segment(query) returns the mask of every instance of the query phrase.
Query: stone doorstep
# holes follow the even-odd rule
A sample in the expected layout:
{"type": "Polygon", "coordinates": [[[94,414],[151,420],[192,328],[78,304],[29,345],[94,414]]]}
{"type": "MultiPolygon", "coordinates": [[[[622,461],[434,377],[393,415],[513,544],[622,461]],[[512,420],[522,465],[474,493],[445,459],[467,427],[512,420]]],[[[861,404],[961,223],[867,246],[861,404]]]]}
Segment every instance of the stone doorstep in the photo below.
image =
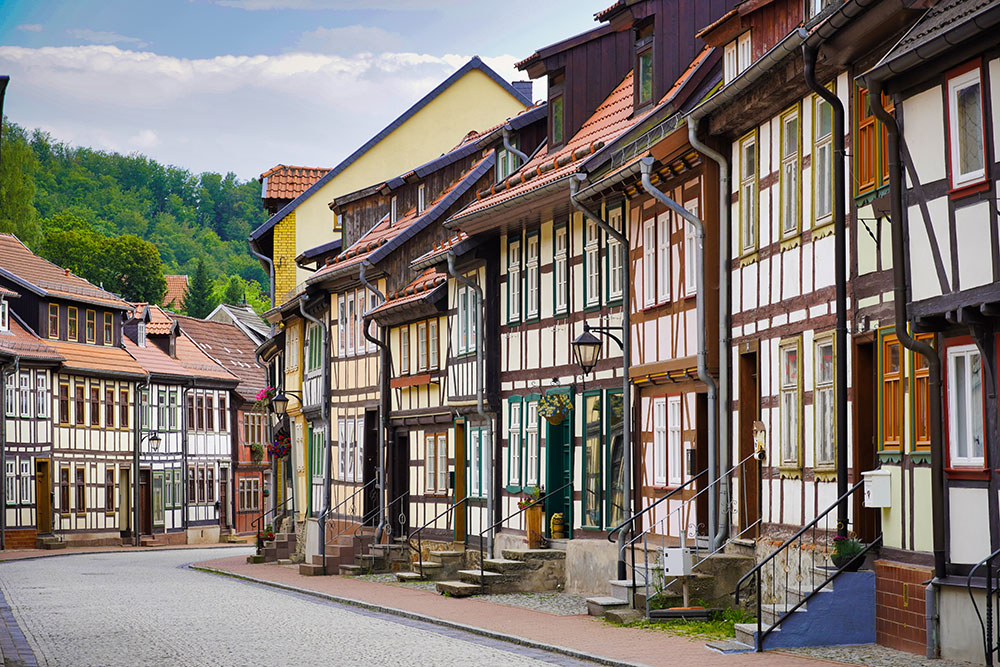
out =
{"type": "Polygon", "coordinates": [[[466,582],[488,586],[502,582],[506,579],[505,575],[485,570],[481,571],[477,569],[458,570],[459,579],[466,582]]]}
{"type": "Polygon", "coordinates": [[[327,574],[324,566],[315,564],[301,563],[298,568],[299,574],[305,576],[318,576],[327,574]]]}
{"type": "Polygon", "coordinates": [[[483,563],[484,569],[494,572],[507,573],[525,569],[529,566],[525,561],[519,560],[511,560],[503,558],[495,558],[493,559],[484,559],[483,563]]]}
{"type": "MultiPolygon", "coordinates": [[[[735,637],[736,641],[746,645],[752,646],[756,646],[755,637],[757,630],[757,624],[755,623],[741,623],[735,624],[735,637]]],[[[770,625],[762,622],[761,629],[762,631],[766,630],[770,625]]],[[[781,630],[780,626],[770,633],[772,634],[779,633],[781,630]]]]}
{"type": "Polygon", "coordinates": [[[464,558],[465,554],[465,551],[446,550],[432,551],[434,550],[428,552],[430,556],[440,559],[453,559],[464,558]]]}
{"type": "Polygon", "coordinates": [[[338,569],[340,575],[345,576],[356,576],[364,574],[364,567],[354,564],[341,564],[338,569]]]}
{"type": "Polygon", "coordinates": [[[736,640],[719,640],[706,643],[706,647],[712,650],[725,654],[737,654],[750,652],[754,651],[754,646],[746,644],[736,640]]]}
{"type": "Polygon", "coordinates": [[[448,594],[454,597],[468,597],[480,593],[482,589],[481,585],[460,581],[440,581],[436,583],[436,590],[442,594],[448,594]]]}
{"type": "Polygon", "coordinates": [[[424,579],[418,572],[406,571],[399,571],[395,573],[397,581],[405,583],[410,582],[424,581],[424,579]]]}
{"type": "Polygon", "coordinates": [[[566,556],[566,552],[562,550],[552,549],[502,549],[501,554],[504,559],[524,561],[537,560],[565,560],[566,556]]]}
{"type": "Polygon", "coordinates": [[[608,610],[618,608],[627,607],[628,603],[624,600],[615,597],[607,596],[598,596],[594,597],[588,598],[586,600],[588,615],[599,617],[604,616],[608,610]]]}
{"type": "MultiPolygon", "coordinates": [[[[762,604],[761,609],[763,622],[768,625],[774,624],[780,618],[786,616],[796,603],[787,603],[785,604],[762,604]]],[[[794,613],[804,613],[807,611],[808,603],[806,603],[797,608],[794,613]]]]}

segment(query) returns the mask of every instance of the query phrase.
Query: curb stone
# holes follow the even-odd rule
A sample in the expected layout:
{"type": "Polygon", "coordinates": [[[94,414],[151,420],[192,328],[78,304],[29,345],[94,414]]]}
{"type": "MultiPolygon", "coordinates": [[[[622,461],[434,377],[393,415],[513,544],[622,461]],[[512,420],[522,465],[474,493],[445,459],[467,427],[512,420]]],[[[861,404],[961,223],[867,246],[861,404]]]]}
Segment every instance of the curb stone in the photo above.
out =
{"type": "Polygon", "coordinates": [[[550,652],[611,667],[647,667],[639,663],[622,661],[570,648],[559,646],[504,633],[395,608],[298,587],[213,568],[197,565],[187,565],[188,569],[228,577],[322,599],[377,612],[430,623],[513,644],[550,652]]]}
{"type": "Polygon", "coordinates": [[[253,547],[253,544],[225,546],[221,545],[170,547],[155,547],[120,549],[116,550],[90,551],[56,551],[52,553],[47,553],[0,558],[0,568],[6,562],[18,562],[51,558],[85,555],[117,554],[124,553],[140,553],[168,551],[195,551],[206,549],[224,548],[228,549],[245,548],[253,547]]]}

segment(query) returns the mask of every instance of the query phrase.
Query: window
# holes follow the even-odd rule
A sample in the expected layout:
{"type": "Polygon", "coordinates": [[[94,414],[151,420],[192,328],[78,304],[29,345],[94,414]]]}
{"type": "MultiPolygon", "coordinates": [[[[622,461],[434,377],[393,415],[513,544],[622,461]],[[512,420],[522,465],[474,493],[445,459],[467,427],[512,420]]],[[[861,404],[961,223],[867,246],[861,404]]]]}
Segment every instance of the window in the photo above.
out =
{"type": "Polygon", "coordinates": [[[310,426],[309,430],[311,471],[313,478],[322,478],[325,473],[325,431],[322,429],[315,429],[310,426]]]}
{"type": "Polygon", "coordinates": [[[807,5],[807,14],[808,18],[812,18],[820,14],[824,9],[833,4],[834,0],[807,0],[806,7],[807,5]]]}
{"type": "Polygon", "coordinates": [[[832,220],[833,169],[832,164],[832,158],[833,114],[831,105],[821,97],[814,95],[813,104],[813,125],[814,145],[812,155],[812,169],[814,185],[813,216],[814,223],[818,226],[832,220]]]}
{"type": "Polygon", "coordinates": [[[407,374],[410,372],[409,365],[409,354],[410,350],[409,337],[409,325],[403,325],[400,329],[400,374],[407,374]]]}
{"type": "Polygon", "coordinates": [[[437,369],[439,366],[439,349],[440,345],[439,336],[439,323],[437,319],[433,319],[428,322],[428,367],[431,369],[437,369]]]}
{"type": "Polygon", "coordinates": [[[396,223],[398,219],[398,201],[396,196],[393,196],[390,201],[390,226],[396,223]]]}
{"type": "Polygon", "coordinates": [[[832,338],[816,341],[815,348],[814,397],[813,396],[815,431],[815,468],[835,466],[836,460],[834,369],[834,344],[832,338]]]}
{"type": "Polygon", "coordinates": [[[446,495],[448,491],[448,447],[446,434],[426,434],[425,439],[425,492],[430,495],[446,495]]]}
{"type": "Polygon", "coordinates": [[[519,398],[511,398],[509,404],[509,416],[507,446],[508,450],[508,481],[510,486],[519,488],[521,481],[522,452],[521,435],[521,414],[522,404],[519,398]]]}
{"type": "Polygon", "coordinates": [[[341,294],[338,298],[338,353],[342,358],[346,353],[346,339],[347,327],[346,312],[345,297],[341,294]]]}
{"type": "Polygon", "coordinates": [[[882,371],[881,400],[882,448],[888,450],[899,450],[902,443],[903,426],[902,383],[903,371],[901,353],[901,347],[895,335],[888,335],[883,338],[881,346],[881,367],[882,371]]]}
{"type": "MultiPolygon", "coordinates": [[[[869,90],[859,87],[856,97],[855,128],[855,195],[865,194],[888,183],[887,131],[883,124],[876,120],[871,110],[869,90]]],[[[883,104],[890,113],[894,110],[892,101],[883,94],[883,104]]]]}
{"type": "Polygon", "coordinates": [[[781,236],[784,239],[798,234],[800,230],[799,219],[799,175],[800,171],[799,148],[800,137],[799,126],[799,114],[797,108],[784,114],[781,118],[780,157],[781,161],[780,184],[780,214],[781,236]]]}
{"type": "Polygon", "coordinates": [[[799,388],[799,346],[797,342],[780,348],[781,369],[780,374],[780,431],[781,465],[789,467],[798,467],[800,462],[799,454],[801,398],[799,388]]]}
{"type": "Polygon", "coordinates": [[[680,396],[669,396],[666,401],[667,421],[667,444],[668,484],[673,485],[679,485],[683,479],[683,465],[684,461],[683,452],[682,427],[682,405],[680,396]]]}
{"type": "Polygon", "coordinates": [[[103,345],[113,345],[113,323],[112,314],[108,313],[104,313],[103,336],[103,345]]]}
{"type": "Polygon", "coordinates": [[[552,129],[551,133],[553,146],[557,146],[563,143],[564,139],[564,103],[562,94],[552,98],[549,109],[552,129]]]}
{"type": "Polygon", "coordinates": [[[253,444],[264,444],[264,414],[256,412],[248,412],[244,414],[244,444],[248,445],[253,444]]]}
{"type": "Polygon", "coordinates": [[[18,504],[18,489],[16,473],[17,473],[16,459],[5,459],[5,492],[7,505],[14,505],[18,504]]]}
{"type": "Polygon", "coordinates": [[[50,304],[48,308],[48,336],[51,338],[59,338],[59,307],[55,304],[50,304]]]}
{"type": "Polygon", "coordinates": [[[601,492],[602,482],[602,403],[600,393],[586,393],[584,399],[583,501],[582,526],[596,528],[601,528],[602,496],[601,492]]]}
{"type": "Polygon", "coordinates": [[[347,467],[346,472],[346,479],[352,481],[356,479],[356,472],[355,468],[356,454],[355,419],[348,419],[346,422],[347,431],[346,436],[347,440],[346,463],[347,467]]]}
{"type": "Polygon", "coordinates": [[[477,337],[477,307],[478,297],[475,291],[464,285],[458,288],[458,350],[459,354],[474,353],[478,344],[477,337]]]}
{"type": "Polygon", "coordinates": [[[539,314],[539,280],[540,276],[539,257],[539,236],[537,233],[528,236],[526,240],[525,269],[525,318],[537,318],[539,314]]]}
{"type": "MultiPolygon", "coordinates": [[[[500,182],[515,172],[519,166],[519,158],[512,152],[504,148],[498,150],[497,154],[496,171],[496,181],[500,182]]],[[[514,149],[519,148],[518,137],[512,135],[508,141],[514,149]]]]}
{"type": "Polygon", "coordinates": [[[70,306],[68,309],[68,340],[73,341],[78,341],[78,308],[70,306]]]}
{"type": "Polygon", "coordinates": [[[75,425],[81,426],[85,425],[85,393],[83,385],[75,385],[74,388],[75,394],[74,398],[75,418],[75,425]]]}
{"type": "Polygon", "coordinates": [[[599,261],[600,253],[600,238],[599,229],[596,223],[588,218],[585,222],[584,257],[586,281],[585,286],[585,307],[595,307],[600,305],[600,265],[599,261]]]}
{"type": "Polygon", "coordinates": [[[556,314],[563,314],[568,312],[569,296],[569,273],[568,250],[568,227],[564,225],[554,229],[553,267],[554,277],[554,309],[556,314]]]}
{"type": "Polygon", "coordinates": [[[104,503],[105,511],[109,513],[115,511],[115,474],[113,466],[105,469],[105,496],[104,503]]]}
{"type": "Polygon", "coordinates": [[[45,418],[49,417],[49,403],[50,399],[48,385],[48,377],[45,371],[38,370],[35,375],[36,395],[36,413],[39,418],[45,418]]]}
{"type": "MultiPolygon", "coordinates": [[[[918,451],[929,451],[930,445],[929,386],[929,368],[926,359],[922,354],[911,354],[913,372],[912,405],[914,418],[913,450],[918,451]]],[[[934,339],[933,334],[918,334],[916,339],[933,345],[934,339]]]]}
{"type": "Polygon", "coordinates": [[[188,502],[193,504],[197,502],[196,487],[196,474],[194,466],[188,468],[188,502]]]}
{"type": "Polygon", "coordinates": [[[20,414],[23,417],[31,417],[32,411],[31,388],[32,384],[30,371],[21,371],[19,375],[19,392],[20,414]]]}
{"type": "Polygon", "coordinates": [[[87,342],[92,343],[96,342],[96,311],[87,309],[86,314],[86,329],[85,333],[87,342]]]}
{"type": "MultiPolygon", "coordinates": [[[[379,339],[379,331],[378,327],[375,323],[374,319],[369,320],[369,335],[374,339],[379,339]]],[[[369,296],[369,312],[374,311],[379,304],[377,295],[372,292],[369,296]]],[[[368,352],[375,352],[377,349],[375,342],[368,340],[368,352]]]]}
{"type": "Polygon", "coordinates": [[[60,497],[59,495],[60,503],[59,507],[62,513],[68,514],[70,510],[70,471],[68,467],[64,467],[60,469],[60,497]]]}
{"type": "Polygon", "coordinates": [[[346,458],[347,452],[346,429],[346,423],[344,419],[338,419],[338,478],[342,480],[346,480],[346,458]]]}
{"type": "Polygon", "coordinates": [[[306,352],[307,356],[306,368],[306,372],[312,372],[321,368],[322,362],[322,330],[320,326],[312,323],[307,330],[306,352]]]}
{"type": "Polygon", "coordinates": [[[75,510],[78,514],[86,512],[86,489],[85,468],[81,466],[75,469],[76,492],[75,497],[75,510]]]}
{"type": "Polygon", "coordinates": [[[100,427],[100,408],[101,404],[100,397],[100,387],[92,386],[90,389],[90,426],[96,427],[100,427]]]}
{"type": "Polygon", "coordinates": [[[170,393],[169,422],[169,427],[170,431],[178,431],[179,400],[179,396],[180,390],[176,390],[170,393]]]}
{"type": "Polygon", "coordinates": [[[206,494],[207,503],[211,503],[215,502],[215,490],[214,467],[210,466],[207,469],[206,494]]]}
{"type": "Polygon", "coordinates": [[[157,395],[157,421],[154,428],[158,431],[166,431],[168,422],[169,407],[166,389],[159,389],[157,395]]]}
{"type": "Polygon", "coordinates": [[[740,185],[739,204],[740,226],[741,249],[743,253],[756,251],[757,241],[757,167],[756,134],[752,133],[742,139],[740,143],[740,185]]]}
{"type": "Polygon", "coordinates": [[[671,294],[671,267],[670,256],[671,250],[670,243],[672,214],[667,212],[659,215],[657,221],[658,225],[657,236],[657,301],[661,303],[669,301],[671,294]]]}
{"type": "Polygon", "coordinates": [[[69,386],[67,383],[60,383],[59,388],[59,418],[60,424],[68,425],[70,423],[69,386]]]}
{"type": "Polygon", "coordinates": [[[740,73],[747,69],[752,63],[752,44],[750,31],[746,31],[738,37],[737,44],[737,69],[740,73]]]}
{"type": "Polygon", "coordinates": [[[203,432],[205,423],[204,418],[204,395],[198,394],[195,398],[195,430],[203,432]]]}
{"type": "MultiPolygon", "coordinates": [[[[609,235],[607,239],[608,274],[608,298],[613,301],[621,298],[623,291],[623,260],[622,245],[613,237],[609,235]]],[[[608,210],[608,223],[615,230],[621,232],[622,228],[623,211],[621,207],[616,207],[608,210]]]]}
{"type": "Polygon", "coordinates": [[[285,362],[286,370],[297,370],[299,367],[299,331],[298,326],[293,326],[286,331],[285,362]]]}
{"type": "MultiPolygon", "coordinates": [[[[684,241],[684,269],[685,295],[690,296],[697,293],[697,279],[700,259],[698,235],[695,226],[685,219],[683,222],[685,230],[684,241]]],[[[692,200],[684,203],[685,208],[695,216],[699,217],[699,200],[692,200]]]]}
{"type": "Polygon", "coordinates": [[[951,184],[955,189],[983,180],[985,176],[985,139],[983,123],[983,103],[980,67],[975,67],[948,79],[948,105],[949,145],[951,184]]]}
{"type": "Polygon", "coordinates": [[[417,333],[418,371],[422,372],[427,370],[427,326],[426,322],[422,322],[417,325],[417,333]]]}
{"type": "Polygon", "coordinates": [[[355,351],[355,344],[356,322],[354,293],[352,292],[346,296],[347,310],[347,342],[346,351],[349,356],[354,355],[355,351]]]}
{"type": "Polygon", "coordinates": [[[653,95],[654,81],[653,76],[654,70],[653,47],[653,25],[651,21],[637,30],[635,46],[636,54],[636,62],[635,69],[637,73],[635,97],[637,107],[645,106],[653,101],[653,95]]]}
{"type": "Polygon", "coordinates": [[[140,321],[137,325],[137,343],[139,347],[146,347],[146,322],[140,321]]]}
{"type": "Polygon", "coordinates": [[[0,331],[9,331],[9,303],[4,299],[0,297],[0,331]]]}
{"type": "Polygon", "coordinates": [[[724,49],[724,84],[727,84],[737,77],[738,73],[737,46],[736,39],[726,45],[724,49]]]}
{"type": "Polygon", "coordinates": [[[417,213],[420,214],[424,212],[426,204],[425,201],[425,184],[419,184],[417,190],[417,213]]]}
{"type": "Polygon", "coordinates": [[[508,322],[516,323],[520,320],[521,284],[521,242],[519,238],[509,241],[508,252],[508,269],[507,273],[508,303],[508,322]]]}
{"type": "Polygon", "coordinates": [[[653,436],[654,486],[665,486],[667,482],[667,461],[666,398],[653,398],[654,425],[653,436]]]}
{"type": "Polygon", "coordinates": [[[23,504],[32,504],[34,500],[33,485],[33,481],[31,473],[31,459],[26,457],[20,460],[20,502],[23,504]]]}
{"type": "MultiPolygon", "coordinates": [[[[5,384],[5,413],[7,417],[12,417],[16,415],[16,388],[13,381],[13,377],[5,384]]],[[[6,377],[6,371],[2,371],[6,377]]]]}
{"type": "Polygon", "coordinates": [[[129,393],[127,389],[122,389],[119,393],[119,428],[125,429],[129,428],[129,393]]]}
{"type": "Polygon", "coordinates": [[[215,420],[214,399],[213,395],[207,395],[205,398],[205,430],[211,432],[215,432],[215,420]]]}
{"type": "Polygon", "coordinates": [[[533,400],[527,403],[524,429],[525,437],[524,456],[525,462],[523,478],[525,486],[537,486],[539,482],[539,470],[540,454],[539,431],[538,402],[533,400]]]}
{"type": "Polygon", "coordinates": [[[488,451],[489,445],[486,439],[486,430],[483,426],[468,429],[469,437],[468,455],[469,461],[469,495],[473,497],[485,497],[485,489],[484,450],[488,451]]]}
{"type": "Polygon", "coordinates": [[[609,526],[616,526],[622,523],[626,517],[625,510],[624,477],[625,473],[624,461],[623,418],[623,405],[621,391],[607,391],[607,431],[606,436],[608,444],[606,455],[607,463],[607,511],[605,524],[609,526]]]}
{"type": "Polygon", "coordinates": [[[145,430],[150,428],[150,416],[149,393],[147,390],[143,390],[140,394],[140,427],[145,430]]]}
{"type": "MultiPolygon", "coordinates": [[[[367,342],[364,336],[364,316],[366,312],[365,305],[366,299],[364,290],[358,290],[355,301],[357,310],[357,316],[355,324],[356,328],[356,353],[359,355],[364,354],[367,342]]],[[[321,353],[317,351],[317,361],[321,363],[321,353]]],[[[317,346],[317,350],[321,349],[317,346]]]]}
{"type": "Polygon", "coordinates": [[[947,375],[948,425],[950,461],[951,467],[981,467],[985,466],[984,447],[983,402],[983,388],[980,353],[976,345],[965,345],[949,348],[947,354],[948,367],[947,375]]]}
{"type": "Polygon", "coordinates": [[[649,218],[644,222],[643,231],[643,282],[644,306],[654,306],[656,302],[656,227],[655,218],[649,218]]]}
{"type": "Polygon", "coordinates": [[[182,471],[178,469],[173,471],[174,499],[175,507],[180,507],[182,504],[182,471]]]}
{"type": "Polygon", "coordinates": [[[166,470],[164,473],[163,487],[164,485],[164,505],[166,508],[170,508],[174,506],[174,497],[173,474],[174,471],[170,470],[166,470]]]}
{"type": "Polygon", "coordinates": [[[198,489],[197,502],[202,504],[205,502],[206,494],[206,472],[204,467],[200,467],[197,469],[198,479],[198,489]]]}

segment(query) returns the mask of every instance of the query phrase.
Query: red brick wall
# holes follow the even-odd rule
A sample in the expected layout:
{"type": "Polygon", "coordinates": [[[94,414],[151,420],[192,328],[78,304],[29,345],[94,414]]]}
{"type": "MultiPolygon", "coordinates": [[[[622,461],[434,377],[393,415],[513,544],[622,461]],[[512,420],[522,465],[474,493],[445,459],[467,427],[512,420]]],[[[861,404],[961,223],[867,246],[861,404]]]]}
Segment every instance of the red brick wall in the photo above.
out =
{"type": "Polygon", "coordinates": [[[933,569],[891,561],[881,560],[875,562],[876,582],[876,617],[877,643],[892,648],[922,655],[926,653],[925,582],[933,577],[933,569]]]}
{"type": "Polygon", "coordinates": [[[32,549],[36,548],[36,536],[37,534],[35,529],[8,529],[5,537],[6,549],[32,549]]]}

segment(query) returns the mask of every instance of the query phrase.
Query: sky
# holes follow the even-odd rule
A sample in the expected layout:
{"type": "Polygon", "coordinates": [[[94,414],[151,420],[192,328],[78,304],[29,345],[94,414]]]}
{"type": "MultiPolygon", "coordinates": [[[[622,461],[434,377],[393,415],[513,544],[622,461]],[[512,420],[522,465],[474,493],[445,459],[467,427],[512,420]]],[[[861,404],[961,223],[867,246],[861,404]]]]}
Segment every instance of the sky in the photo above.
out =
{"type": "MultiPolygon", "coordinates": [[[[71,144],[124,153],[137,152],[192,171],[234,172],[243,179],[253,178],[277,163],[331,168],[476,54],[508,81],[528,78],[513,65],[542,47],[598,26],[592,15],[614,3],[610,0],[213,0],[0,0],[0,74],[10,74],[3,114],[20,125],[49,132],[54,138],[71,144]]],[[[544,97],[544,82],[535,80],[534,99],[544,97]]]]}

